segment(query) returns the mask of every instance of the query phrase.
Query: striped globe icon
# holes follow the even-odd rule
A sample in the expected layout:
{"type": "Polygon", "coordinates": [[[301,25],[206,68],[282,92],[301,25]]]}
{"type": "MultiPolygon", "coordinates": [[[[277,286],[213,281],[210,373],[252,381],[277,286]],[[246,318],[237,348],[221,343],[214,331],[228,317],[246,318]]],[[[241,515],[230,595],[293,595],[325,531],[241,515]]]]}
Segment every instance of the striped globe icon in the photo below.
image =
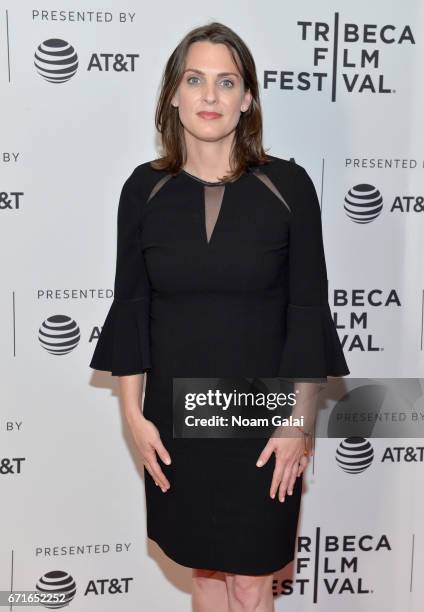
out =
{"type": "Polygon", "coordinates": [[[47,81],[53,83],[64,83],[74,76],[78,67],[78,56],[73,46],[65,40],[54,38],[43,41],[36,49],[34,64],[38,73],[47,81]]]}
{"type": "Polygon", "coordinates": [[[39,328],[38,337],[41,346],[48,352],[53,355],[64,355],[72,352],[79,343],[81,334],[80,329],[76,322],[71,318],[65,315],[53,315],[46,319],[39,328]]]}
{"type": "Polygon", "coordinates": [[[57,570],[55,571],[50,571],[43,575],[38,581],[36,585],[36,590],[41,594],[46,596],[44,601],[39,605],[51,609],[58,609],[69,605],[69,604],[74,598],[77,590],[74,578],[66,571],[57,570]]]}
{"type": "Polygon", "coordinates": [[[361,224],[370,223],[379,216],[383,208],[383,199],[379,190],[373,185],[364,183],[358,184],[352,187],[347,194],[344,201],[344,209],[348,217],[356,223],[361,224]]]}
{"type": "Polygon", "coordinates": [[[369,441],[361,437],[353,436],[342,441],[336,451],[336,462],[341,469],[347,473],[356,474],[364,471],[371,465],[374,458],[374,451],[372,446],[369,441]]]}

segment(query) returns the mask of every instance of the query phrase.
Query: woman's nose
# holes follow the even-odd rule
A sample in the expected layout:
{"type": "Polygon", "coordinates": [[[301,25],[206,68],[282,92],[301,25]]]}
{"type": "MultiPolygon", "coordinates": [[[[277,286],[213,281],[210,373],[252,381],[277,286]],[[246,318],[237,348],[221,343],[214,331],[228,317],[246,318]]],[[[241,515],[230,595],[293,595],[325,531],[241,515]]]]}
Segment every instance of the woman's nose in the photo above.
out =
{"type": "Polygon", "coordinates": [[[210,83],[206,82],[204,86],[203,96],[205,101],[209,103],[214,103],[216,100],[217,95],[216,91],[216,87],[215,83],[210,83]]]}

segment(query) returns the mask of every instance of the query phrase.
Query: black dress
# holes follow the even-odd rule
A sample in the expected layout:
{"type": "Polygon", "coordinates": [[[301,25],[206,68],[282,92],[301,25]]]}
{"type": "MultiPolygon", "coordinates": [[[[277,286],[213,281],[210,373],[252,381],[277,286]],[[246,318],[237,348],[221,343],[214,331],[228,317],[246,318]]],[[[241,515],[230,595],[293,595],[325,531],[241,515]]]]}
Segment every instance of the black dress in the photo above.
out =
{"type": "Polygon", "coordinates": [[[303,477],[297,478],[292,497],[288,495],[283,503],[269,495],[275,459],[274,454],[261,469],[255,463],[267,439],[173,438],[172,421],[173,377],[260,377],[323,378],[350,374],[328,305],[326,269],[319,204],[314,185],[304,168],[290,161],[268,155],[269,163],[251,168],[232,183],[206,182],[184,171],[175,176],[152,168],[149,161],[136,167],[123,186],[118,211],[118,240],[114,297],[89,367],[110,372],[115,376],[147,372],[143,415],[156,424],[173,461],[169,467],[158,460],[171,485],[164,494],[145,469],[147,533],[171,559],[185,566],[250,575],[266,574],[280,569],[293,559],[303,477]]]}

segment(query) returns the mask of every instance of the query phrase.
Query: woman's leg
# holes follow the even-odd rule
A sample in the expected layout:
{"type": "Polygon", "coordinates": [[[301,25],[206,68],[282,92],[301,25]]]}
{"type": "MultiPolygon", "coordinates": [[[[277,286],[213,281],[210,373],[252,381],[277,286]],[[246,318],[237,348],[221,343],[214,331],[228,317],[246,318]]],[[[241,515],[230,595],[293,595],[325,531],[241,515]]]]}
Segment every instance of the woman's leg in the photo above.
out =
{"type": "Polygon", "coordinates": [[[192,576],[192,598],[193,612],[229,612],[227,590],[225,576],[224,572],[198,569],[193,569],[192,576]]]}
{"type": "Polygon", "coordinates": [[[272,584],[274,573],[265,575],[252,576],[233,574],[226,574],[226,579],[229,607],[229,612],[275,612],[272,584]]]}

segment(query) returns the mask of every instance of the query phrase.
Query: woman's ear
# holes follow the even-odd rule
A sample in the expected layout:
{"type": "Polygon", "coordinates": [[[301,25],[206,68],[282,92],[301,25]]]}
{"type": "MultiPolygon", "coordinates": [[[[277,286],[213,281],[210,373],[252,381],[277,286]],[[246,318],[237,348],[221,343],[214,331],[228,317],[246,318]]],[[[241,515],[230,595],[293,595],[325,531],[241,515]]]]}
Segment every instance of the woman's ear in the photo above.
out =
{"type": "Polygon", "coordinates": [[[244,93],[243,100],[241,107],[241,110],[242,112],[246,112],[250,106],[251,102],[253,97],[249,89],[244,93]]]}

